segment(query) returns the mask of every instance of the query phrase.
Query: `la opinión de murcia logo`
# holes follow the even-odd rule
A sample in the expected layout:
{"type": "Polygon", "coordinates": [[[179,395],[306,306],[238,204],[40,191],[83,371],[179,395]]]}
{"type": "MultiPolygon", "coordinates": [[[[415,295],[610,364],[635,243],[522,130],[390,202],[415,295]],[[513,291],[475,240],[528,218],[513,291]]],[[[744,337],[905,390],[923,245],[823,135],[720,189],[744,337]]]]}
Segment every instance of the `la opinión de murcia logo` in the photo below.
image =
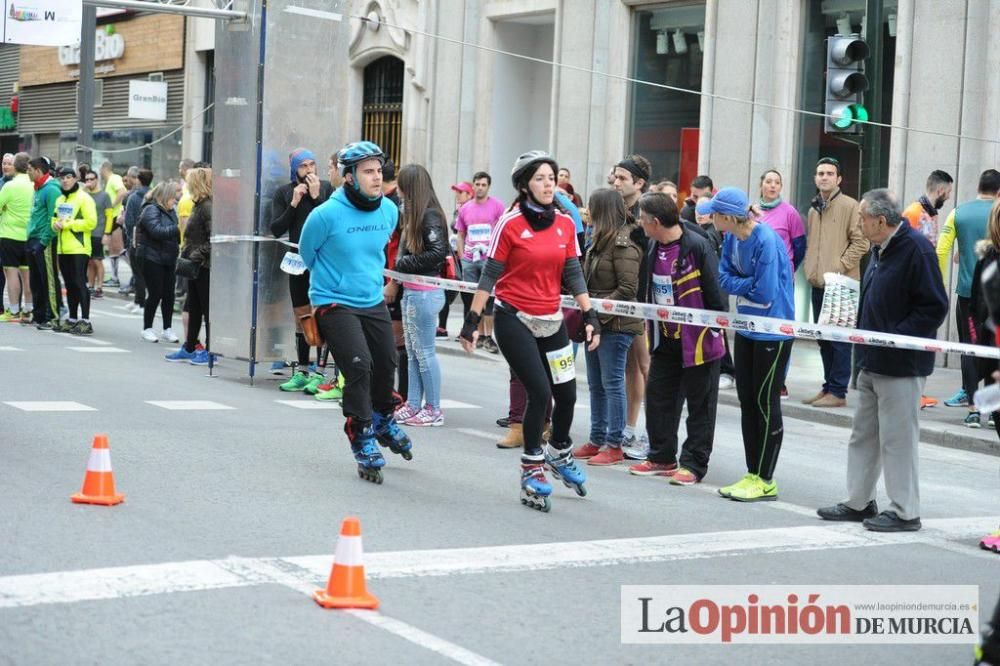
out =
{"type": "Polygon", "coordinates": [[[640,644],[683,643],[743,643],[972,643],[978,634],[978,587],[972,586],[858,586],[706,586],[622,586],[622,642],[640,644]]]}

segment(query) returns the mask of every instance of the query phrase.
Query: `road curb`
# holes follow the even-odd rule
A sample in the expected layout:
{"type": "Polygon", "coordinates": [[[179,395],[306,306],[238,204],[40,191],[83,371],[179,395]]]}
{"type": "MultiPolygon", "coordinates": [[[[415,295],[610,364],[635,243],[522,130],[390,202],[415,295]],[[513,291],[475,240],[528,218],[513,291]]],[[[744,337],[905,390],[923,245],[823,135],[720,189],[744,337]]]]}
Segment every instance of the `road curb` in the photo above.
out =
{"type": "MultiPolygon", "coordinates": [[[[1000,439],[986,440],[960,432],[938,427],[920,426],[920,443],[974,452],[1000,457],[1000,439]]],[[[782,415],[790,418],[846,428],[852,428],[854,410],[850,408],[837,410],[826,410],[784,401],[782,405],[782,415]]],[[[739,401],[735,390],[719,391],[719,403],[739,408],[739,401]]]]}

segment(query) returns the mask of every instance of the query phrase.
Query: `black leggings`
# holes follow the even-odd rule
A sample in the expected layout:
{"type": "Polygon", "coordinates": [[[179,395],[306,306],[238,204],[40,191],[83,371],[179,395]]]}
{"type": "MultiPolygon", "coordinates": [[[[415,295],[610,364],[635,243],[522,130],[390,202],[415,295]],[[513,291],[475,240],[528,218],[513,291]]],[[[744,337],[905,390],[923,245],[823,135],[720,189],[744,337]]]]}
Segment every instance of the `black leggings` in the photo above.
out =
{"type": "Polygon", "coordinates": [[[147,260],[141,260],[143,273],[147,293],[143,312],[144,329],[152,328],[157,306],[160,307],[164,330],[171,328],[174,305],[175,267],[172,263],[170,266],[158,264],[147,260]]]}
{"type": "Polygon", "coordinates": [[[134,297],[133,302],[140,306],[144,306],[146,298],[146,285],[143,273],[143,269],[144,259],[138,255],[136,248],[129,248],[127,253],[129,264],[133,274],[134,282],[134,297]]]}
{"type": "Polygon", "coordinates": [[[202,267],[199,272],[197,279],[188,281],[188,292],[186,302],[188,308],[189,318],[185,346],[185,350],[193,353],[197,345],[203,319],[207,330],[209,319],[210,270],[202,267]]]}
{"type": "Polygon", "coordinates": [[[569,434],[576,400],[576,379],[559,384],[553,384],[546,353],[571,346],[564,324],[554,335],[544,338],[535,338],[525,325],[513,314],[505,308],[497,307],[495,311],[494,336],[502,354],[527,392],[527,402],[524,412],[523,425],[524,455],[535,456],[542,454],[541,445],[546,408],[554,398],[555,405],[552,414],[552,443],[555,448],[566,448],[572,444],[569,434]]]}
{"type": "Polygon", "coordinates": [[[734,344],[734,359],[736,370],[736,386],[741,408],[741,421],[747,469],[749,473],[756,474],[766,481],[772,480],[783,438],[783,424],[780,401],[780,393],[792,346],[792,340],[768,341],[754,340],[737,333],[734,344]]]}
{"type": "Polygon", "coordinates": [[[342,306],[322,307],[318,309],[317,324],[321,335],[332,352],[337,369],[344,375],[345,383],[343,390],[343,415],[359,425],[371,423],[373,409],[383,415],[391,415],[393,408],[393,383],[396,365],[396,353],[391,321],[385,303],[369,308],[351,308],[342,306]]]}
{"type": "Polygon", "coordinates": [[[90,313],[90,295],[87,286],[86,270],[90,255],[62,254],[58,258],[59,268],[66,286],[70,320],[76,320],[79,312],[83,319],[89,319],[90,313]]]}

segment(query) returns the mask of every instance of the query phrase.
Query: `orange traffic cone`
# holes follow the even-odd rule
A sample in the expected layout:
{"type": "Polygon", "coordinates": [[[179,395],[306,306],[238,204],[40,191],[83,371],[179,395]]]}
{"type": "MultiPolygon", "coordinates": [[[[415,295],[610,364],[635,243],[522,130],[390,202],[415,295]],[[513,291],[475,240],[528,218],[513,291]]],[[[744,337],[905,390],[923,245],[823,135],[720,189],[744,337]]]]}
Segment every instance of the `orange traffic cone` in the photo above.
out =
{"type": "Polygon", "coordinates": [[[71,496],[71,500],[76,503],[80,503],[104,505],[115,505],[124,501],[124,495],[116,493],[114,478],[111,465],[110,452],[107,435],[97,434],[94,438],[83,485],[81,492],[71,496]]]}
{"type": "Polygon", "coordinates": [[[363,554],[360,523],[358,517],[346,517],[343,522],[334,557],[334,562],[327,586],[325,590],[317,590],[313,595],[316,602],[325,608],[352,608],[375,609],[379,607],[379,600],[367,591],[363,561],[363,554]]]}

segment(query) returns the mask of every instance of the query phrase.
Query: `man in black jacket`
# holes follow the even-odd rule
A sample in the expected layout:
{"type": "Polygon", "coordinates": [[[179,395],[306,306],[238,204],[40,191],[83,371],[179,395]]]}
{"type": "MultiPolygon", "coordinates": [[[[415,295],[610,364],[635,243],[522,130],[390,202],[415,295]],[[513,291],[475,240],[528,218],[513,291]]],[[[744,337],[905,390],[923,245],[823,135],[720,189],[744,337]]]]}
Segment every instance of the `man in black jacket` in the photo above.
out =
{"type": "MultiPolygon", "coordinates": [[[[918,479],[919,404],[926,379],[934,370],[934,352],[897,349],[890,346],[858,346],[857,353],[860,372],[858,379],[859,398],[848,448],[847,500],[835,506],[818,509],[818,515],[825,520],[863,522],[866,529],[884,532],[915,531],[921,528],[918,479]],[[876,485],[883,468],[886,491],[890,499],[890,508],[878,514],[875,498],[876,485]]],[[[903,220],[898,196],[883,188],[866,192],[859,207],[862,233],[871,243],[871,260],[864,276],[858,323],[859,329],[933,339],[947,314],[948,302],[934,248],[927,239],[903,220]]]]}
{"type": "MultiPolygon", "coordinates": [[[[287,234],[289,242],[298,244],[302,229],[309,214],[332,195],[332,186],[328,182],[320,180],[316,172],[316,163],[314,154],[306,148],[298,148],[290,153],[290,181],[278,187],[272,198],[270,230],[277,239],[287,234]]],[[[302,263],[294,249],[290,249],[282,263],[282,268],[287,274],[296,330],[297,368],[291,379],[279,386],[280,390],[292,392],[301,391],[315,395],[325,380],[324,375],[318,372],[309,373],[310,347],[306,341],[300,321],[301,317],[311,314],[309,295],[309,273],[302,265],[297,268],[291,266],[302,263]]],[[[320,361],[321,350],[317,348],[317,365],[320,361]]]]}

